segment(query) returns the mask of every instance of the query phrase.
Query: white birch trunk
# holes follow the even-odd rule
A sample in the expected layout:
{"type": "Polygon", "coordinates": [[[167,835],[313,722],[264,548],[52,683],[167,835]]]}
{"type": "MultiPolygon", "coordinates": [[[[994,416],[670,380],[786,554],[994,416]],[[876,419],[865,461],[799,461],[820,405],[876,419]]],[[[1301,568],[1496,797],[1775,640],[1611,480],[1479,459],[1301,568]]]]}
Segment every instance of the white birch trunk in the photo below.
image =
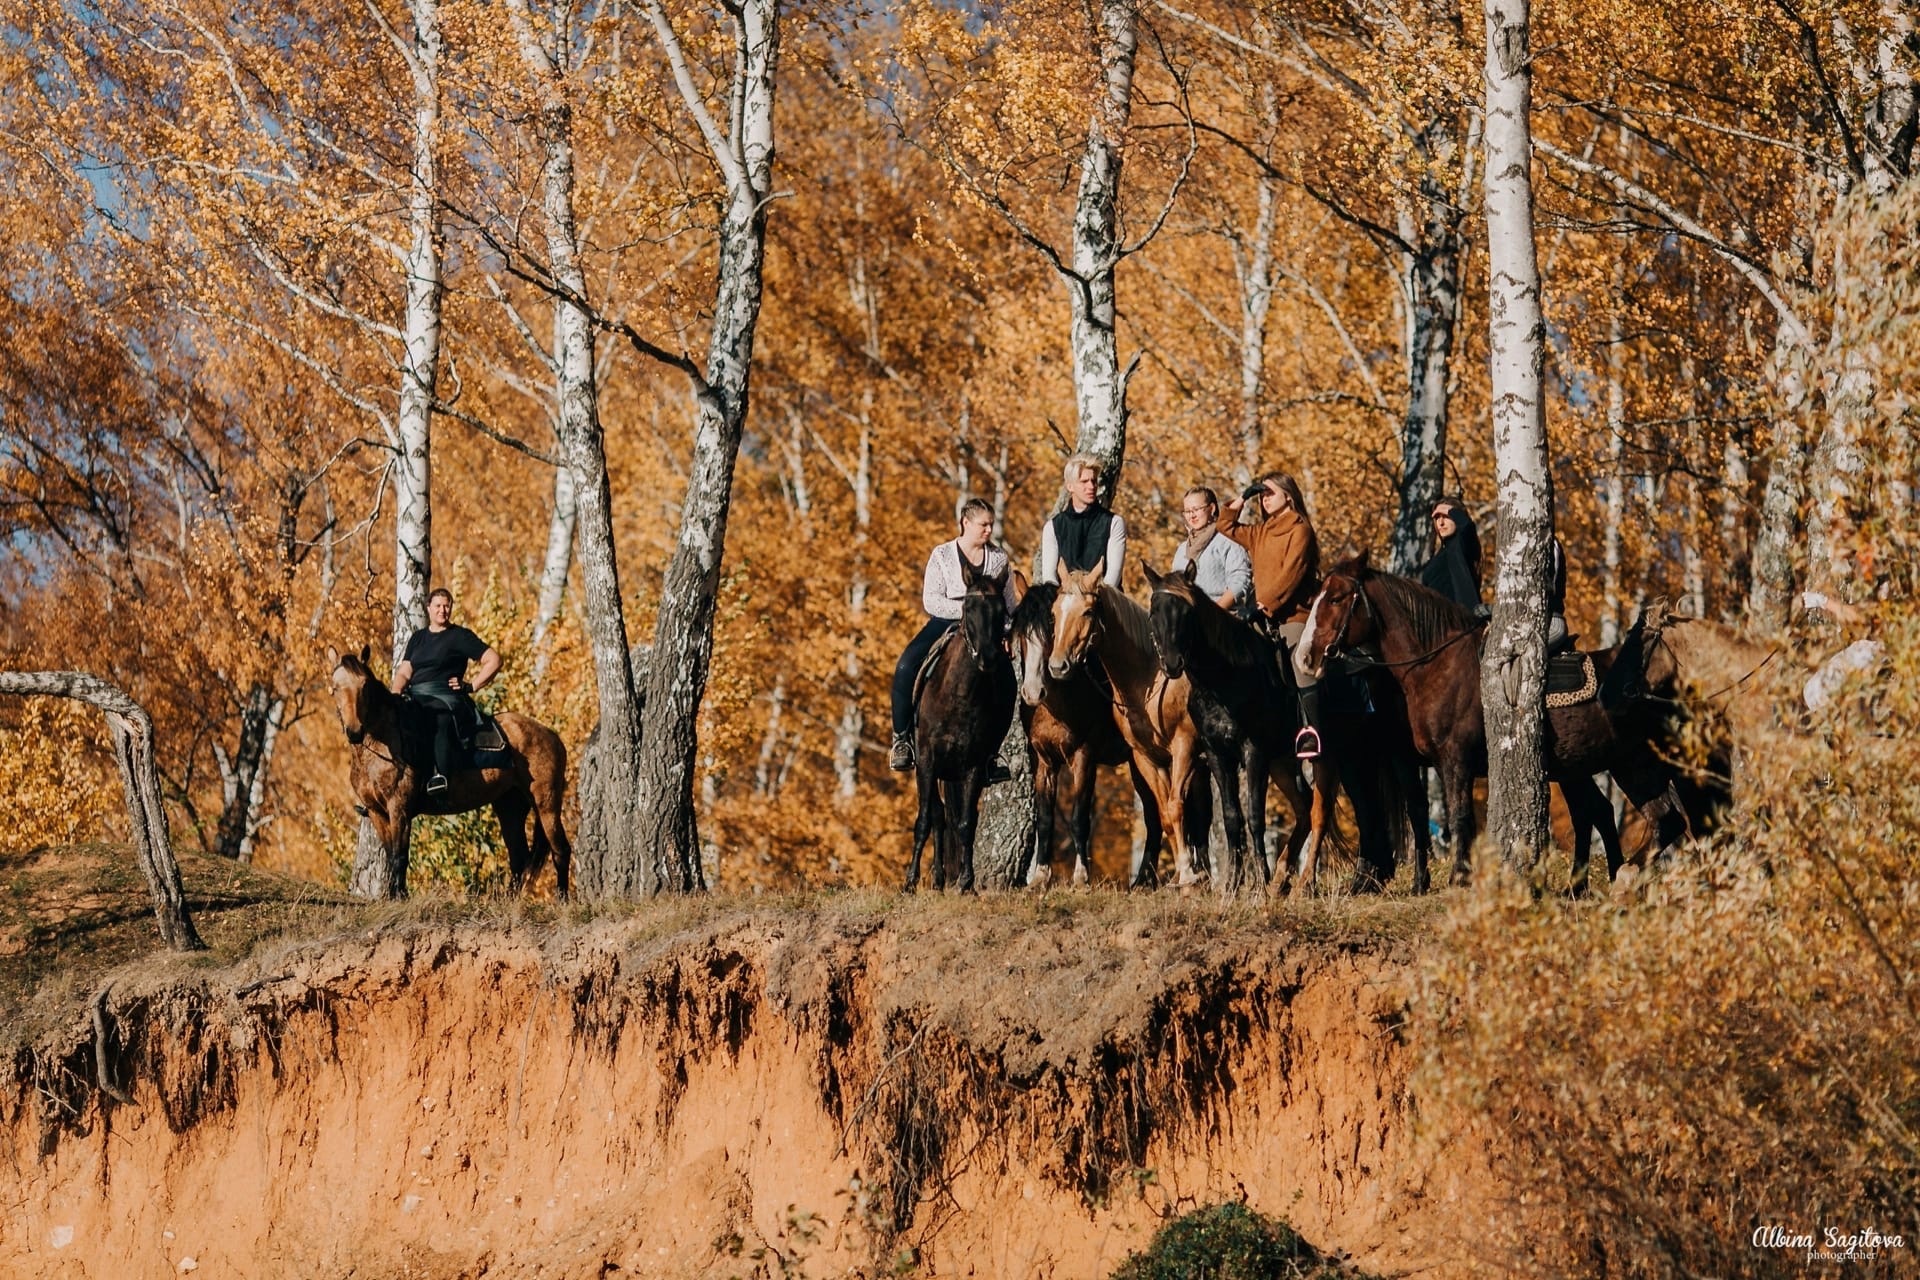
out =
{"type": "Polygon", "coordinates": [[[1400,495],[1391,547],[1394,572],[1411,573],[1425,560],[1430,537],[1429,513],[1444,494],[1451,360],[1461,301],[1460,269],[1463,244],[1460,228],[1465,202],[1442,185],[1436,169],[1450,164],[1456,148],[1452,120],[1439,115],[1427,126],[1422,154],[1430,160],[1420,175],[1421,209],[1417,227],[1407,226],[1411,253],[1403,254],[1403,287],[1408,306],[1403,344],[1407,391],[1401,434],[1402,449],[1400,495]]]}
{"type": "MultiPolygon", "coordinates": [[[[616,869],[637,858],[633,826],[636,798],[633,776],[641,722],[621,599],[602,426],[599,421],[592,318],[579,302],[588,296],[580,261],[575,199],[574,120],[564,84],[565,29],[543,36],[522,8],[509,10],[522,61],[540,89],[539,128],[543,150],[542,207],[547,236],[548,268],[562,295],[556,300],[554,357],[557,379],[560,454],[570,489],[585,599],[586,631],[595,666],[599,722],[581,762],[581,825],[576,850],[578,883],[588,895],[622,892],[616,869]]],[[[550,534],[548,565],[554,561],[557,529],[550,534]]],[[[556,524],[562,487],[556,480],[556,524]]]]}
{"type": "MultiPolygon", "coordinates": [[[[402,368],[395,425],[396,456],[392,468],[395,509],[395,598],[392,618],[391,661],[397,667],[411,633],[427,624],[426,604],[431,582],[431,539],[430,442],[441,344],[444,244],[437,165],[440,100],[439,68],[443,47],[438,0],[408,0],[414,28],[409,60],[415,100],[407,199],[407,248],[403,263],[405,279],[402,368]]],[[[390,898],[405,897],[406,886],[397,880],[369,819],[361,819],[350,891],[365,897],[390,898]]]]}
{"type": "Polygon", "coordinates": [[[1549,839],[1547,782],[1543,765],[1545,658],[1553,494],[1546,447],[1542,379],[1544,338],[1530,174],[1530,41],[1528,0],[1488,0],[1486,7],[1485,112],[1485,200],[1488,241],[1492,407],[1499,527],[1494,615],[1482,660],[1482,695],[1489,761],[1488,832],[1497,851],[1511,864],[1530,869],[1549,839]]]}
{"type": "Polygon", "coordinates": [[[1138,13],[1133,0],[1101,0],[1095,15],[1103,91],[1091,119],[1082,160],[1072,228],[1071,272],[1065,277],[1071,304],[1070,341],[1078,424],[1075,448],[1100,460],[1100,491],[1110,501],[1125,453],[1127,383],[1132,369],[1122,370],[1118,360],[1115,305],[1115,272],[1122,253],[1118,237],[1118,201],[1138,42],[1138,13]]]}
{"type": "Polygon", "coordinates": [[[869,553],[872,507],[872,454],[870,429],[863,424],[859,434],[851,485],[854,508],[852,559],[848,589],[848,637],[843,664],[845,694],[833,750],[836,803],[845,808],[853,803],[858,793],[858,763],[865,725],[862,684],[864,673],[859,646],[866,633],[869,584],[867,557],[869,553]]]}
{"type": "Polygon", "coordinates": [[[1777,328],[1773,359],[1777,405],[1769,465],[1753,554],[1747,604],[1748,626],[1768,632],[1786,625],[1794,592],[1794,552],[1804,496],[1806,448],[1802,415],[1806,399],[1806,384],[1797,344],[1783,321],[1777,328]]]}
{"type": "Polygon", "coordinates": [[[260,815],[264,797],[266,778],[284,713],[285,699],[275,697],[265,682],[253,682],[241,712],[241,731],[234,753],[230,756],[221,745],[215,744],[214,753],[222,784],[223,808],[216,831],[215,852],[220,856],[250,863],[254,837],[264,823],[260,815]]]}
{"type": "Polygon", "coordinates": [[[1240,403],[1237,433],[1240,459],[1234,474],[1236,483],[1243,486],[1263,470],[1264,441],[1260,410],[1264,376],[1266,336],[1275,282],[1275,268],[1272,244],[1279,202],[1275,183],[1263,177],[1258,183],[1256,221],[1243,258],[1236,263],[1240,280],[1241,322],[1240,347],[1240,403]]]}
{"type": "Polygon", "coordinates": [[[551,658],[550,648],[545,644],[548,632],[559,616],[571,567],[578,510],[575,472],[564,460],[555,469],[548,539],[539,582],[536,615],[532,636],[535,652],[533,676],[536,683],[542,681],[551,658]]]}
{"type": "Polygon", "coordinates": [[[1723,445],[1722,458],[1723,490],[1721,500],[1720,542],[1723,558],[1721,607],[1718,611],[1722,622],[1735,623],[1739,612],[1739,593],[1736,585],[1746,568],[1747,546],[1747,513],[1751,480],[1743,441],[1731,432],[1723,445]]]}
{"type": "MultiPolygon", "coordinates": [[[[1608,463],[1604,487],[1605,515],[1600,642],[1605,648],[1617,644],[1623,631],[1623,615],[1628,607],[1623,597],[1623,530],[1626,519],[1625,434],[1626,430],[1625,339],[1623,317],[1617,305],[1609,319],[1605,413],[1608,463]]],[[[1616,298],[1620,297],[1625,282],[1624,259],[1617,259],[1613,271],[1613,285],[1616,298]]]]}
{"type": "MultiPolygon", "coordinates": [[[[685,106],[699,120],[727,189],[721,218],[717,288],[705,371],[697,397],[694,449],[676,547],[665,576],[653,643],[645,706],[646,728],[637,762],[639,789],[633,847],[644,854],[608,867],[606,888],[624,894],[699,891],[706,887],[695,823],[694,794],[698,714],[709,674],[715,601],[731,499],[731,484],[748,407],[751,361],[762,296],[767,216],[774,145],[773,111],[779,35],[776,0],[745,0],[730,12],[736,44],[727,132],[721,136],[688,76],[678,76],[685,106]]],[[[654,25],[673,57],[681,55],[658,3],[651,5],[654,25]]]]}

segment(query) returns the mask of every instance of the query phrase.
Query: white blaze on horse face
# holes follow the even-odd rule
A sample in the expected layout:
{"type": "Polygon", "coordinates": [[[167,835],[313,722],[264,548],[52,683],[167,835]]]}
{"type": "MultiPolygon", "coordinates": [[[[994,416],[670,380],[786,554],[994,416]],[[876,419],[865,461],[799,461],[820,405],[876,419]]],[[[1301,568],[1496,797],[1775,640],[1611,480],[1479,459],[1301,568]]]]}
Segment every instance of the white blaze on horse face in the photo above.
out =
{"type": "Polygon", "coordinates": [[[1030,631],[1024,631],[1015,637],[1020,653],[1020,689],[1023,700],[1030,706],[1037,706],[1044,696],[1046,668],[1045,653],[1039,637],[1030,631]]]}
{"type": "Polygon", "coordinates": [[[1075,583],[1069,586],[1069,576],[1063,575],[1062,588],[1055,605],[1055,632],[1053,649],[1047,665],[1049,673],[1056,679],[1064,679],[1070,672],[1073,662],[1083,656],[1090,630],[1091,600],[1075,583]]]}
{"type": "Polygon", "coordinates": [[[1315,645],[1321,612],[1326,593],[1323,588],[1314,598],[1299,640],[1300,666],[1317,679],[1322,673],[1324,662],[1324,644],[1317,649],[1315,645]]]}
{"type": "Polygon", "coordinates": [[[360,730],[358,712],[358,694],[362,677],[357,676],[343,665],[336,665],[332,673],[331,683],[334,690],[337,706],[343,726],[350,735],[360,730]]]}

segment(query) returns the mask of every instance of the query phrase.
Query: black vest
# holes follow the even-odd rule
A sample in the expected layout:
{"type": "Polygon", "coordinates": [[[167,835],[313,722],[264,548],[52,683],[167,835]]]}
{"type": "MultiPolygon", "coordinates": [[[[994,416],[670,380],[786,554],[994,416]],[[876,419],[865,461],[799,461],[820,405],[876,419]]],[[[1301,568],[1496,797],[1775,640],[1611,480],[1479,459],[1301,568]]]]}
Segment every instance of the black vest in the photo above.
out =
{"type": "Polygon", "coordinates": [[[1113,518],[1111,511],[1096,502],[1081,512],[1075,512],[1070,504],[1054,517],[1052,522],[1061,568],[1082,574],[1092,569],[1105,557],[1113,518]]]}

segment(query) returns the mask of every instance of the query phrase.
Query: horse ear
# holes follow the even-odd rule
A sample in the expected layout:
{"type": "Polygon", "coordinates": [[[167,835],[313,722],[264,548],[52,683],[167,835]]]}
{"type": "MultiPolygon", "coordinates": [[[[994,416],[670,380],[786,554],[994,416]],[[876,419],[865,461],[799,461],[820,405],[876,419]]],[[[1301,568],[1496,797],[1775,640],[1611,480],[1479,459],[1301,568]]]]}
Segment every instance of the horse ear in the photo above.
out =
{"type": "Polygon", "coordinates": [[[1151,564],[1143,559],[1140,564],[1151,589],[1158,590],[1165,579],[1152,568],[1151,564]]]}
{"type": "Polygon", "coordinates": [[[1096,590],[1103,584],[1105,569],[1105,559],[1104,554],[1087,573],[1083,580],[1088,591],[1096,590]]]}
{"type": "Polygon", "coordinates": [[[1013,587],[1014,603],[1019,604],[1024,598],[1029,588],[1029,583],[1024,573],[1018,569],[1010,566],[1008,570],[1013,587]]]}
{"type": "Polygon", "coordinates": [[[370,667],[371,650],[369,644],[364,644],[359,656],[362,665],[370,667]]]}
{"type": "Polygon", "coordinates": [[[1191,560],[1190,559],[1184,570],[1184,574],[1186,582],[1191,585],[1197,583],[1197,578],[1198,568],[1197,561],[1191,560]]]}
{"type": "Polygon", "coordinates": [[[325,650],[328,666],[330,672],[339,666],[341,656],[338,651],[333,645],[329,644],[325,650]]]}
{"type": "Polygon", "coordinates": [[[1371,553],[1370,548],[1362,548],[1353,559],[1357,569],[1362,576],[1371,571],[1370,557],[1371,553]]]}

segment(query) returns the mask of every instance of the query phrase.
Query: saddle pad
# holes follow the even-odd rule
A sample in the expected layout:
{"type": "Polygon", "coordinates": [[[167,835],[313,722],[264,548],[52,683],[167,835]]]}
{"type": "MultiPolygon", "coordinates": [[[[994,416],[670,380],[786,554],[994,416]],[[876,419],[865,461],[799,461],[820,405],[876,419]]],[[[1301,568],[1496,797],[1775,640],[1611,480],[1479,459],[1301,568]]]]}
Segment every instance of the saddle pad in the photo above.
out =
{"type": "Polygon", "coordinates": [[[1568,707],[1593,699],[1599,690],[1596,670],[1590,654],[1583,652],[1556,654],[1549,659],[1546,684],[1546,705],[1550,708],[1568,707]]]}
{"type": "Polygon", "coordinates": [[[473,736],[472,748],[476,755],[507,752],[508,745],[504,734],[492,716],[484,712],[479,712],[479,725],[473,736]]]}
{"type": "Polygon", "coordinates": [[[912,705],[917,709],[920,694],[936,661],[958,634],[960,628],[956,626],[943,633],[932,644],[925,659],[916,674],[913,686],[912,705]]]}

